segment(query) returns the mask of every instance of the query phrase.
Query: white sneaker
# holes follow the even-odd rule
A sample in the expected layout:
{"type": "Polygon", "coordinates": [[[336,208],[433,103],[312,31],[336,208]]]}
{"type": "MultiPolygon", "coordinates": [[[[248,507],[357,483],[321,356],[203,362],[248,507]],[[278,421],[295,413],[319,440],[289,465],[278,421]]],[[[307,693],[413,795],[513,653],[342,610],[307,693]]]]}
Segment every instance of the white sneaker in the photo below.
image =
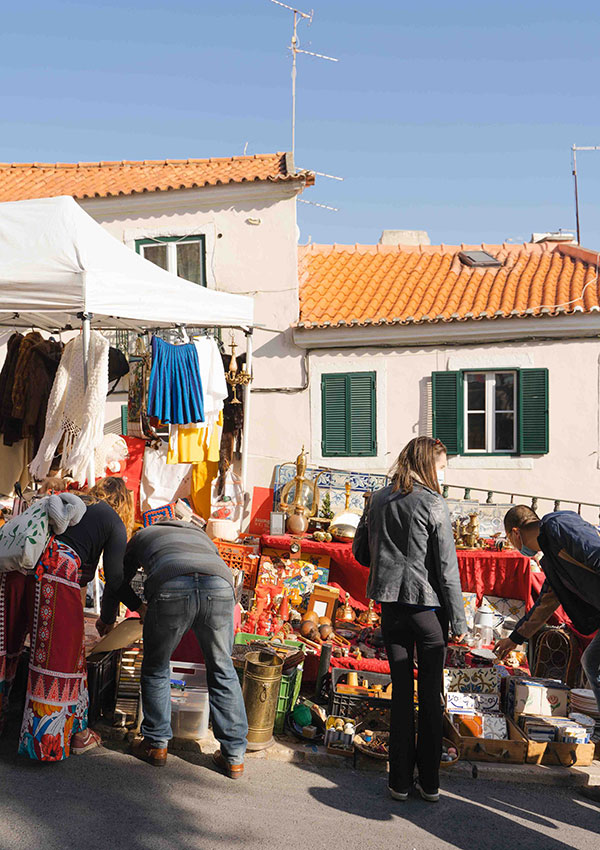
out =
{"type": "Polygon", "coordinates": [[[409,791],[404,792],[400,792],[395,790],[390,786],[388,786],[388,789],[392,798],[396,800],[403,801],[408,800],[409,795],[409,791]]]}
{"type": "Polygon", "coordinates": [[[415,788],[420,794],[423,800],[430,802],[438,802],[440,798],[439,789],[432,793],[428,793],[424,791],[424,790],[418,781],[415,781],[415,788]]]}

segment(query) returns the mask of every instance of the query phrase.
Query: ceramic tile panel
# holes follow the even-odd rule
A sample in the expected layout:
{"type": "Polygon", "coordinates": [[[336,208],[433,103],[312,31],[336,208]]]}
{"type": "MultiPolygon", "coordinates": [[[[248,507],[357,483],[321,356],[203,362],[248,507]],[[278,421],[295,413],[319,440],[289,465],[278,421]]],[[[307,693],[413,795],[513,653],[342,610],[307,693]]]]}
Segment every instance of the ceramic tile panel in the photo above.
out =
{"type": "MultiPolygon", "coordinates": [[[[326,493],[329,493],[332,511],[336,513],[344,509],[346,495],[345,490],[346,482],[350,482],[351,487],[350,502],[350,509],[362,515],[364,507],[364,501],[363,494],[387,486],[389,480],[386,475],[336,470],[327,470],[323,471],[317,467],[308,466],[306,473],[307,479],[314,479],[322,472],[318,484],[321,505],[326,493]]],[[[275,476],[273,501],[274,511],[278,508],[283,487],[294,478],[296,470],[295,463],[288,463],[275,467],[275,476]]]]}
{"type": "Polygon", "coordinates": [[[482,737],[486,739],[503,740],[508,738],[508,732],[507,721],[504,715],[499,713],[491,714],[484,713],[482,717],[482,737]]]}
{"type": "Polygon", "coordinates": [[[505,536],[504,527],[504,517],[511,507],[511,504],[490,504],[484,503],[479,505],[478,510],[479,518],[480,536],[483,538],[489,538],[498,534],[503,537],[505,536]]]}
{"type": "Polygon", "coordinates": [[[477,712],[481,713],[499,711],[500,707],[500,693],[466,693],[458,691],[448,691],[446,694],[446,710],[450,713],[473,713],[477,712]]]}
{"type": "Polygon", "coordinates": [[[523,617],[526,612],[526,606],[524,601],[512,598],[489,596],[484,595],[482,601],[482,607],[489,606],[498,616],[498,624],[494,627],[495,632],[499,632],[502,627],[507,628],[514,628],[519,620],[523,617]]]}
{"type": "Polygon", "coordinates": [[[476,667],[464,669],[446,668],[444,671],[444,690],[446,693],[450,691],[459,691],[463,693],[499,693],[500,685],[500,677],[496,667],[476,667]]]}

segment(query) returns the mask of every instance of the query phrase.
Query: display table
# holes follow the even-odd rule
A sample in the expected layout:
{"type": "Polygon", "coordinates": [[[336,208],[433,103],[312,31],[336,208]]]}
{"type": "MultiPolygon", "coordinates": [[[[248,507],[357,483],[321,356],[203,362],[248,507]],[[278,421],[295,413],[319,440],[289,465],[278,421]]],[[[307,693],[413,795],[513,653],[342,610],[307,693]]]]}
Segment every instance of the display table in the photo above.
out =
{"type": "Polygon", "coordinates": [[[483,595],[502,597],[523,600],[529,608],[531,604],[531,589],[532,573],[529,559],[516,550],[464,550],[458,549],[457,554],[462,590],[477,594],[477,606],[481,603],[483,595]]]}
{"type": "MultiPolygon", "coordinates": [[[[458,563],[463,591],[476,593],[478,606],[484,594],[521,600],[529,605],[531,598],[531,576],[530,559],[513,550],[478,550],[457,550],[458,563]]],[[[353,557],[351,543],[329,542],[318,542],[309,537],[298,538],[290,535],[262,535],[261,546],[280,550],[286,558],[292,541],[300,541],[302,555],[309,559],[310,554],[328,555],[330,559],[329,581],[341,586],[355,599],[367,605],[366,588],[369,569],[360,565],[353,557]]]]}

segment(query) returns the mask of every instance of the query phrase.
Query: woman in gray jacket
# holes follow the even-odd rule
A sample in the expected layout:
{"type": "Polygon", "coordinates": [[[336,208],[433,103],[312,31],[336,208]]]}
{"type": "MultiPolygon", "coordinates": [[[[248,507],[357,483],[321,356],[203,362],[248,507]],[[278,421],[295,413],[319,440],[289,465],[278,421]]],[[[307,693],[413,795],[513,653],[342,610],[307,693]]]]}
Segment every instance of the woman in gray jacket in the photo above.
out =
{"type": "Polygon", "coordinates": [[[439,768],[442,744],[442,721],[441,692],[448,630],[461,637],[467,630],[453,534],[448,508],[441,494],[440,481],[447,462],[446,448],[440,441],[427,437],[418,437],[410,441],[400,454],[393,469],[391,485],[373,493],[357,529],[353,550],[358,562],[370,567],[367,595],[381,604],[383,634],[393,681],[389,757],[389,791],[395,799],[406,800],[412,787],[415,765],[418,770],[417,788],[423,799],[433,802],[439,800],[439,768]],[[413,700],[414,688],[413,670],[415,646],[418,660],[419,733],[416,744],[413,700]]]}

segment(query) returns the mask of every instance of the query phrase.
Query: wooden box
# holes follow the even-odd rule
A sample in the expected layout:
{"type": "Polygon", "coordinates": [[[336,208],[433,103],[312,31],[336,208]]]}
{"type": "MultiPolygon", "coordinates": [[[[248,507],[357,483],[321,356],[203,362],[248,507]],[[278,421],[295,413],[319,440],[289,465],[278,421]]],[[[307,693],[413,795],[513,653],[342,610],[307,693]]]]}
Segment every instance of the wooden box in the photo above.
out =
{"type": "Polygon", "coordinates": [[[527,744],[527,754],[526,761],[530,764],[541,764],[549,766],[577,767],[584,767],[592,764],[595,754],[595,743],[582,744],[551,742],[542,742],[534,741],[525,736],[527,744]]]}
{"type": "Polygon", "coordinates": [[[449,715],[445,711],[444,716],[444,735],[455,744],[461,753],[461,759],[471,761],[478,761],[517,764],[525,764],[528,754],[528,741],[521,731],[511,719],[507,716],[507,722],[509,738],[505,740],[483,739],[484,738],[462,736],[457,727],[453,724],[449,715]]]}

